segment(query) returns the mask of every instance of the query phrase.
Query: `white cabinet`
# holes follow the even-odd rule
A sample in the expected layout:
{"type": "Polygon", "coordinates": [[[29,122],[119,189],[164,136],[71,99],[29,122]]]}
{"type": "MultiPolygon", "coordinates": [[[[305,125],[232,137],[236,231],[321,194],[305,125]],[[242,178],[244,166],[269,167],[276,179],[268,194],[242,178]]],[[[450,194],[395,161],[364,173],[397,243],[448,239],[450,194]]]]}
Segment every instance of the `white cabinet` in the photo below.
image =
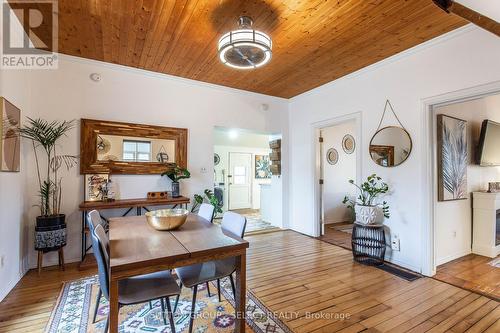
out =
{"type": "Polygon", "coordinates": [[[473,231],[472,252],[481,255],[493,258],[500,254],[500,243],[498,243],[497,236],[500,232],[497,228],[497,226],[500,222],[498,219],[500,219],[500,193],[473,192],[473,231]]]}
{"type": "Polygon", "coordinates": [[[264,221],[271,223],[272,219],[273,201],[271,190],[271,184],[260,184],[260,207],[261,219],[264,221]]]}

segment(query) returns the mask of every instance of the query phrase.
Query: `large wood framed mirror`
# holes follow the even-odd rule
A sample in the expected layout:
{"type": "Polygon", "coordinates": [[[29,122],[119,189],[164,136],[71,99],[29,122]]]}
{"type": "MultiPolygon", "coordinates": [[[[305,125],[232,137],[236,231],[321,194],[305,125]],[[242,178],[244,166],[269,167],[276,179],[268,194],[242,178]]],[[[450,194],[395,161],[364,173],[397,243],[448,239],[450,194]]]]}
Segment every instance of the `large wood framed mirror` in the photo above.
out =
{"type": "Polygon", "coordinates": [[[160,174],[175,164],[183,168],[187,168],[187,140],[188,130],[184,128],[176,128],[117,122],[86,119],[81,119],[81,131],[80,154],[81,158],[80,169],[81,174],[101,173],[122,174],[160,174]]]}

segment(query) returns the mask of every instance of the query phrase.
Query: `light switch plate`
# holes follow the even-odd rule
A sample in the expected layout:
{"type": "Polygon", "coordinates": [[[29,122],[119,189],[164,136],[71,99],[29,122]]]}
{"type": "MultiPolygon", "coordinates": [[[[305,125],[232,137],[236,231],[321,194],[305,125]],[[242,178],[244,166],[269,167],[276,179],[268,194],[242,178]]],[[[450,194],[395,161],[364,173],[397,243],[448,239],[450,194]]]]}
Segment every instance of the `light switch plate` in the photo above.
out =
{"type": "Polygon", "coordinates": [[[394,251],[400,251],[400,239],[398,235],[396,234],[394,234],[391,239],[391,249],[394,251]]]}

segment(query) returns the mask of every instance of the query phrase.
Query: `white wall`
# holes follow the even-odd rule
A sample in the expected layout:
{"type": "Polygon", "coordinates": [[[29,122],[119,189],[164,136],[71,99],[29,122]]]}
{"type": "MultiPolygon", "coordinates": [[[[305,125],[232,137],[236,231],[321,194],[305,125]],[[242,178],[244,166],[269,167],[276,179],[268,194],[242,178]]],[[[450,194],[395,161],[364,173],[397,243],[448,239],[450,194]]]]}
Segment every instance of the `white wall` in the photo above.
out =
{"type": "Polygon", "coordinates": [[[350,121],[322,129],[320,134],[323,138],[323,153],[321,157],[323,165],[323,177],[324,181],[323,190],[323,201],[324,223],[335,223],[352,221],[352,213],[342,202],[345,195],[352,196],[356,194],[354,186],[348,182],[351,179],[357,182],[356,175],[357,171],[356,164],[356,153],[347,154],[342,147],[342,140],[345,135],[349,134],[356,138],[356,124],[354,120],[350,121]],[[336,149],[339,156],[338,163],[334,165],[329,164],[326,159],[327,150],[331,148],[336,149]]]}
{"type": "MultiPolygon", "coordinates": [[[[28,231],[25,216],[27,204],[25,199],[26,187],[25,177],[31,170],[24,161],[29,145],[23,144],[21,151],[21,172],[0,172],[0,286],[0,302],[7,294],[27,270],[27,265],[24,254],[29,246],[27,241],[28,231]],[[3,258],[3,266],[1,263],[3,258]]],[[[0,70],[0,96],[4,97],[20,109],[22,118],[30,114],[30,72],[22,70],[0,70]]],[[[21,40],[24,32],[16,19],[17,29],[12,29],[12,40],[21,40]]],[[[0,15],[0,27],[3,27],[2,22],[3,15],[0,15]]]]}
{"type": "Polygon", "coordinates": [[[424,217],[419,210],[428,194],[422,191],[422,171],[421,158],[428,147],[422,147],[422,134],[423,112],[422,99],[486,83],[500,80],[500,39],[492,34],[469,25],[345,77],[293,98],[290,105],[290,146],[292,150],[290,156],[291,179],[290,188],[290,227],[310,235],[315,232],[313,217],[314,208],[313,197],[314,164],[312,160],[313,148],[313,123],[361,112],[362,122],[357,149],[362,149],[361,165],[363,178],[375,172],[388,181],[392,190],[387,199],[391,207],[391,218],[385,222],[392,234],[397,233],[401,240],[401,252],[387,253],[388,260],[418,271],[422,268],[421,230],[424,217]],[[407,161],[398,167],[384,168],[377,165],[370,159],[368,152],[369,142],[379,122],[386,98],[391,100],[392,104],[413,139],[413,150],[407,161]]]}
{"type": "Polygon", "coordinates": [[[454,0],[461,4],[494,20],[500,23],[500,3],[496,0],[454,0]]]}
{"type": "MultiPolygon", "coordinates": [[[[282,133],[287,141],[287,100],[241,91],[109,64],[60,55],[58,71],[33,71],[31,80],[33,116],[53,120],[90,118],[188,128],[188,166],[193,178],[181,182],[181,193],[189,197],[213,186],[213,126],[234,127],[270,133],[282,133]],[[102,81],[97,83],[90,80],[89,75],[94,72],[101,73],[102,81]],[[262,102],[270,105],[267,111],[260,110],[262,102]]],[[[75,168],[64,175],[63,184],[64,188],[63,211],[67,215],[68,233],[68,246],[64,249],[67,261],[78,261],[80,254],[80,214],[77,207],[83,198],[83,178],[75,168]]],[[[170,189],[170,184],[165,176],[112,176],[118,186],[121,198],[141,198],[149,191],[170,189]]],[[[27,185],[25,210],[30,227],[27,233],[31,236],[33,232],[33,222],[38,210],[30,207],[37,202],[34,175],[30,174],[26,176],[27,185]]],[[[62,143],[61,152],[72,154],[79,154],[79,127],[62,143]]],[[[33,162],[31,153],[23,150],[23,154],[29,156],[23,160],[23,168],[33,162]]],[[[35,257],[30,245],[29,257],[31,267],[35,266],[35,257]]],[[[56,264],[56,257],[52,254],[45,263],[56,264]]]]}
{"type": "MultiPolygon", "coordinates": [[[[500,123],[500,95],[497,94],[483,98],[455,104],[439,107],[434,110],[434,115],[444,114],[462,119],[467,121],[467,127],[469,158],[469,163],[467,171],[467,184],[468,196],[466,200],[436,202],[435,213],[436,263],[439,265],[467,254],[471,253],[471,231],[472,227],[471,192],[487,190],[489,181],[500,181],[500,167],[480,167],[475,161],[479,140],[482,120],[489,119],[500,123]]],[[[437,184],[433,186],[437,191],[437,184]]],[[[434,169],[435,175],[438,169],[434,169]]]]}

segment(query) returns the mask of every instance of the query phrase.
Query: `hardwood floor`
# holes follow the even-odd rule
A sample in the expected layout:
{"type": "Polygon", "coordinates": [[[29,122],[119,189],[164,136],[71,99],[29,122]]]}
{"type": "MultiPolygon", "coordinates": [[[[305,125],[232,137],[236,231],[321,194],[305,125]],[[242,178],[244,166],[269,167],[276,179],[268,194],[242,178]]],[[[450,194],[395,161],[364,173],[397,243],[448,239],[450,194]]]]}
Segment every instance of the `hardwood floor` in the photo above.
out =
{"type": "Polygon", "coordinates": [[[353,234],[341,231],[346,226],[351,227],[353,223],[342,223],[338,224],[329,224],[325,225],[325,231],[324,235],[317,238],[329,243],[335,245],[351,250],[352,249],[351,238],[352,235],[353,234]]]}
{"type": "Polygon", "coordinates": [[[500,301],[500,268],[493,267],[488,263],[495,259],[473,254],[470,254],[437,267],[437,272],[434,278],[463,288],[472,290],[479,293],[485,294],[500,301]]]}
{"type": "MultiPolygon", "coordinates": [[[[498,302],[479,295],[433,279],[422,278],[410,283],[383,271],[353,263],[350,251],[291,231],[249,236],[250,246],[248,257],[248,288],[268,307],[279,314],[282,320],[295,332],[418,332],[465,332],[500,332],[500,307],[498,302]]],[[[61,283],[94,273],[90,270],[79,271],[77,265],[69,265],[64,273],[56,270],[44,271],[39,277],[35,271],[30,271],[0,305],[0,332],[42,332],[60,291],[61,283]]]]}

